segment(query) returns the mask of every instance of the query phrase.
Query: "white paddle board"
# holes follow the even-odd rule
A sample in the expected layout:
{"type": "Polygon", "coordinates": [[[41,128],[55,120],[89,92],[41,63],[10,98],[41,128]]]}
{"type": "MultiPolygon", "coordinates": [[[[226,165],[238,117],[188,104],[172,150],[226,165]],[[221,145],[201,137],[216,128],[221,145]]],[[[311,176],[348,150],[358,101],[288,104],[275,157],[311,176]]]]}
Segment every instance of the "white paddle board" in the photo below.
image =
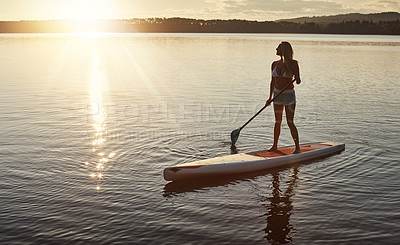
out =
{"type": "Polygon", "coordinates": [[[248,153],[243,153],[224,156],[191,162],[168,167],[164,169],[164,180],[171,181],[211,176],[243,173],[284,166],[299,162],[327,156],[343,151],[346,148],[344,143],[328,142],[320,143],[300,144],[301,153],[295,154],[291,154],[294,150],[294,146],[283,147],[271,152],[266,150],[248,153]]]}

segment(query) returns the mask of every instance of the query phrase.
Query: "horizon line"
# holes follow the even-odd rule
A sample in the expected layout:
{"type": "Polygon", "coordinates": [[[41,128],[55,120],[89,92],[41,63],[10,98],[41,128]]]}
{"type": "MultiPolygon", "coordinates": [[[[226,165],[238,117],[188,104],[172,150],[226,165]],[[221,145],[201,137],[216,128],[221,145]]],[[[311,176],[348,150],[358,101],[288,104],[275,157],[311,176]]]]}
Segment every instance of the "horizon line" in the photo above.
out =
{"type": "Polygon", "coordinates": [[[399,12],[393,11],[384,11],[386,12],[363,13],[356,12],[352,12],[341,14],[332,15],[304,16],[289,18],[284,18],[273,20],[254,20],[250,19],[232,18],[227,18],[229,19],[223,18],[220,19],[216,18],[212,18],[208,19],[204,18],[182,17],[177,16],[171,17],[143,17],[121,18],[92,18],[94,19],[88,18],[65,18],[43,19],[11,19],[5,20],[0,19],[0,22],[9,22],[32,21],[111,21],[120,20],[143,19],[175,19],[173,18],[180,19],[185,19],[202,20],[206,21],[219,20],[233,20],[250,21],[263,22],[270,21],[270,22],[286,20],[290,20],[302,18],[319,18],[324,17],[341,16],[355,14],[365,15],[384,14],[394,13],[395,14],[400,14],[399,12]]]}

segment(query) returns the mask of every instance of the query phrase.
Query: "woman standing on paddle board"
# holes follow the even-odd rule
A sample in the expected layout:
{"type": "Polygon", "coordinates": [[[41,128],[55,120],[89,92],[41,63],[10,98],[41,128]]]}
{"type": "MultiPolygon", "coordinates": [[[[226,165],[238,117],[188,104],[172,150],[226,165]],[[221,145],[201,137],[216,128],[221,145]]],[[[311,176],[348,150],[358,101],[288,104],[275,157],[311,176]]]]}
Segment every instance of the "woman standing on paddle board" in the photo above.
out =
{"type": "MultiPolygon", "coordinates": [[[[298,62],[293,59],[293,50],[291,44],[288,42],[281,42],[276,50],[276,55],[280,55],[281,59],[273,62],[271,66],[272,77],[270,87],[269,99],[267,100],[266,105],[270,104],[274,94],[274,97],[282,91],[288,84],[292,82],[293,76],[297,84],[301,84],[298,62]]],[[[283,110],[285,110],[286,114],[287,123],[290,129],[291,134],[295,143],[295,149],[293,154],[300,153],[299,138],[297,129],[294,123],[294,116],[296,104],[296,100],[294,87],[293,83],[273,101],[274,105],[275,122],[274,131],[274,141],[273,145],[268,151],[276,151],[278,148],[278,142],[280,134],[283,110]]]]}

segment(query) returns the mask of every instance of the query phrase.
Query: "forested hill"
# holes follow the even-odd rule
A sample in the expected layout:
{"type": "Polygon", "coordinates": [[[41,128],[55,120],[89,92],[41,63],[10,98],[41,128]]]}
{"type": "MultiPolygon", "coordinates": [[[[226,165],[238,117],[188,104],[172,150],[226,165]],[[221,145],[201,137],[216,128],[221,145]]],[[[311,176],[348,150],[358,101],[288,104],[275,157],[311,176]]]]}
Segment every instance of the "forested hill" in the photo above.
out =
{"type": "Polygon", "coordinates": [[[179,18],[155,18],[115,20],[90,20],[86,21],[70,20],[51,20],[29,21],[0,21],[0,33],[58,33],[81,32],[118,32],[133,33],[137,32],[146,33],[310,33],[333,34],[370,34],[393,35],[400,35],[400,22],[399,13],[384,13],[380,14],[362,15],[364,19],[356,19],[359,14],[355,14],[321,17],[312,17],[306,21],[299,19],[272,21],[225,20],[210,20],[179,18]],[[344,17],[340,20],[338,20],[340,16],[344,17]]]}
{"type": "Polygon", "coordinates": [[[277,22],[289,22],[300,23],[311,22],[321,24],[338,23],[342,22],[357,21],[370,21],[374,22],[387,21],[393,21],[400,20],[400,13],[394,12],[384,12],[382,13],[366,14],[354,13],[337,15],[327,16],[302,17],[298,18],[288,19],[282,19],[277,22]]]}

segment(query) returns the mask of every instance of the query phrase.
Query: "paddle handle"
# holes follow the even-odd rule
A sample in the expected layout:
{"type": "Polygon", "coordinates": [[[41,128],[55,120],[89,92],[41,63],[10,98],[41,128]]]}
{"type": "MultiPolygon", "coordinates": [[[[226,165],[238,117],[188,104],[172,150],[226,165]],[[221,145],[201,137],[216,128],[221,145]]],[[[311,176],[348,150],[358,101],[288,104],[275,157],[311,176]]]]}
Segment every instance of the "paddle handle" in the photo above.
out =
{"type": "Polygon", "coordinates": [[[280,91],[270,102],[271,103],[267,104],[264,106],[251,118],[241,127],[240,127],[239,131],[243,129],[248,124],[256,117],[268,106],[278,97],[290,86],[295,82],[295,79],[294,79],[280,91]]]}

